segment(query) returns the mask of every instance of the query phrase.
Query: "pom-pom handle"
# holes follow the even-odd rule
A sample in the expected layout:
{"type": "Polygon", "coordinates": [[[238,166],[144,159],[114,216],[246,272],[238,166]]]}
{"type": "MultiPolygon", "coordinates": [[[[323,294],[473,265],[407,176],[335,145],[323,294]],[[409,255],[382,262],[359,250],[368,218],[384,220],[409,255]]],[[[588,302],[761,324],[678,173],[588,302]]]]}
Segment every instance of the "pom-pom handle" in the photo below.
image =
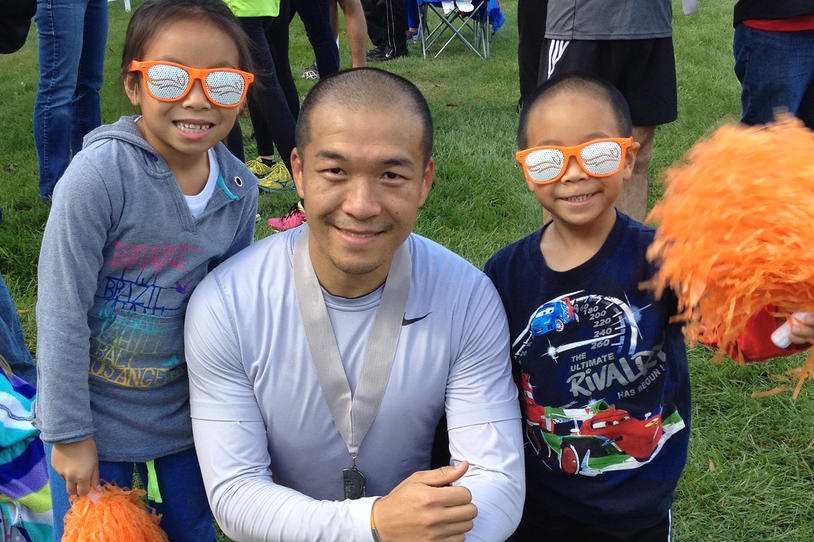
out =
{"type": "Polygon", "coordinates": [[[802,312],[792,313],[791,319],[789,319],[774,331],[771,336],[772,342],[779,348],[788,348],[791,343],[791,339],[792,321],[802,321],[811,313],[802,312]]]}

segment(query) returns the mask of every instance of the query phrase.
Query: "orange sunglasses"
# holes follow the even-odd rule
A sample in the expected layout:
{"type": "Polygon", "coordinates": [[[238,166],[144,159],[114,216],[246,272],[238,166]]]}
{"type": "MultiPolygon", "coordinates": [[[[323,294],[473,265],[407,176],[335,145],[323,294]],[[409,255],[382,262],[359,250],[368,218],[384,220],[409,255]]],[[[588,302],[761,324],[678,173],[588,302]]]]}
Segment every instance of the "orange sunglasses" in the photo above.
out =
{"type": "Polygon", "coordinates": [[[579,145],[567,147],[553,145],[541,146],[517,151],[515,157],[522,167],[528,181],[541,185],[553,183],[559,180],[565,172],[571,157],[575,158],[581,169],[587,174],[593,177],[602,178],[611,176],[619,172],[623,168],[627,149],[631,147],[633,140],[632,136],[627,138],[609,138],[592,140],[579,145]]]}
{"type": "Polygon", "coordinates": [[[143,73],[145,85],[148,95],[157,100],[164,102],[173,102],[181,100],[188,94],[196,80],[201,81],[201,85],[208,100],[213,104],[220,107],[231,108],[240,106],[245,99],[249,85],[254,81],[254,75],[248,72],[227,68],[198,69],[166,61],[142,61],[132,60],[128,71],[137,71],[143,73]]]}

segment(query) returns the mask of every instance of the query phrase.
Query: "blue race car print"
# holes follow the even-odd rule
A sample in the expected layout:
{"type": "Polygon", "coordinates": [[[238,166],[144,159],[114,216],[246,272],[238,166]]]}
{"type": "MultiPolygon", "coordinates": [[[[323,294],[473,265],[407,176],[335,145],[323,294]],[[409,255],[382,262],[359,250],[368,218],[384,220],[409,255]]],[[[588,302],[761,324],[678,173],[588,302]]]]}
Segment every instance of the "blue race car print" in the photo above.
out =
{"type": "Polygon", "coordinates": [[[533,336],[539,336],[555,330],[560,333],[568,322],[574,321],[576,317],[573,305],[568,297],[562,299],[549,302],[541,306],[531,319],[530,330],[533,336]]]}

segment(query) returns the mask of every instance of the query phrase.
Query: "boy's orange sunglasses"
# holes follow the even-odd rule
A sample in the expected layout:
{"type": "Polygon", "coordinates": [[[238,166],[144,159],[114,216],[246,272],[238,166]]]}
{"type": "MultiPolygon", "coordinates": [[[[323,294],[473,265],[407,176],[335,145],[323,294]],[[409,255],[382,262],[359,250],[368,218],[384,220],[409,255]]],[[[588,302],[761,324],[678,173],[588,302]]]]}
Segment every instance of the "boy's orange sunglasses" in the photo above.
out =
{"type": "Polygon", "coordinates": [[[244,102],[249,85],[254,81],[254,75],[248,72],[227,68],[198,69],[166,61],[144,61],[132,60],[128,71],[137,71],[143,73],[146,91],[150,97],[163,102],[174,102],[183,99],[190,91],[195,81],[199,80],[207,98],[214,105],[226,108],[236,108],[244,102]]]}
{"type": "Polygon", "coordinates": [[[608,138],[592,140],[579,145],[567,147],[553,145],[541,146],[527,149],[516,152],[516,159],[522,167],[528,181],[540,185],[544,185],[556,182],[562,177],[566,170],[571,157],[575,158],[582,170],[591,177],[602,178],[611,176],[621,171],[624,165],[626,152],[633,142],[633,137],[626,138],[608,138]]]}

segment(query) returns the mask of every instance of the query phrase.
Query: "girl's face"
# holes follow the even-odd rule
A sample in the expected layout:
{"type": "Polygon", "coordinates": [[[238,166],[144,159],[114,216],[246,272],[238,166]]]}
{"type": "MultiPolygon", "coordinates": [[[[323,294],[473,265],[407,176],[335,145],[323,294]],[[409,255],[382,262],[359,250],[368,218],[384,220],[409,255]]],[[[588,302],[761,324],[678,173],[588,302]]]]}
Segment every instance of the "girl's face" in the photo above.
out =
{"type": "MultiPolygon", "coordinates": [[[[199,81],[195,81],[188,94],[177,102],[161,102],[149,96],[144,87],[144,77],[140,74],[126,79],[126,92],[132,104],[140,108],[142,117],[138,125],[147,142],[164,158],[171,170],[176,171],[200,165],[202,160],[206,160],[206,151],[214,146],[227,135],[233,126],[240,108],[225,108],[217,106],[208,100],[199,81]]],[[[239,53],[234,40],[211,22],[201,19],[186,19],[170,23],[164,28],[157,30],[148,44],[140,61],[168,61],[194,68],[207,68],[222,67],[239,69],[239,53]]]]}

